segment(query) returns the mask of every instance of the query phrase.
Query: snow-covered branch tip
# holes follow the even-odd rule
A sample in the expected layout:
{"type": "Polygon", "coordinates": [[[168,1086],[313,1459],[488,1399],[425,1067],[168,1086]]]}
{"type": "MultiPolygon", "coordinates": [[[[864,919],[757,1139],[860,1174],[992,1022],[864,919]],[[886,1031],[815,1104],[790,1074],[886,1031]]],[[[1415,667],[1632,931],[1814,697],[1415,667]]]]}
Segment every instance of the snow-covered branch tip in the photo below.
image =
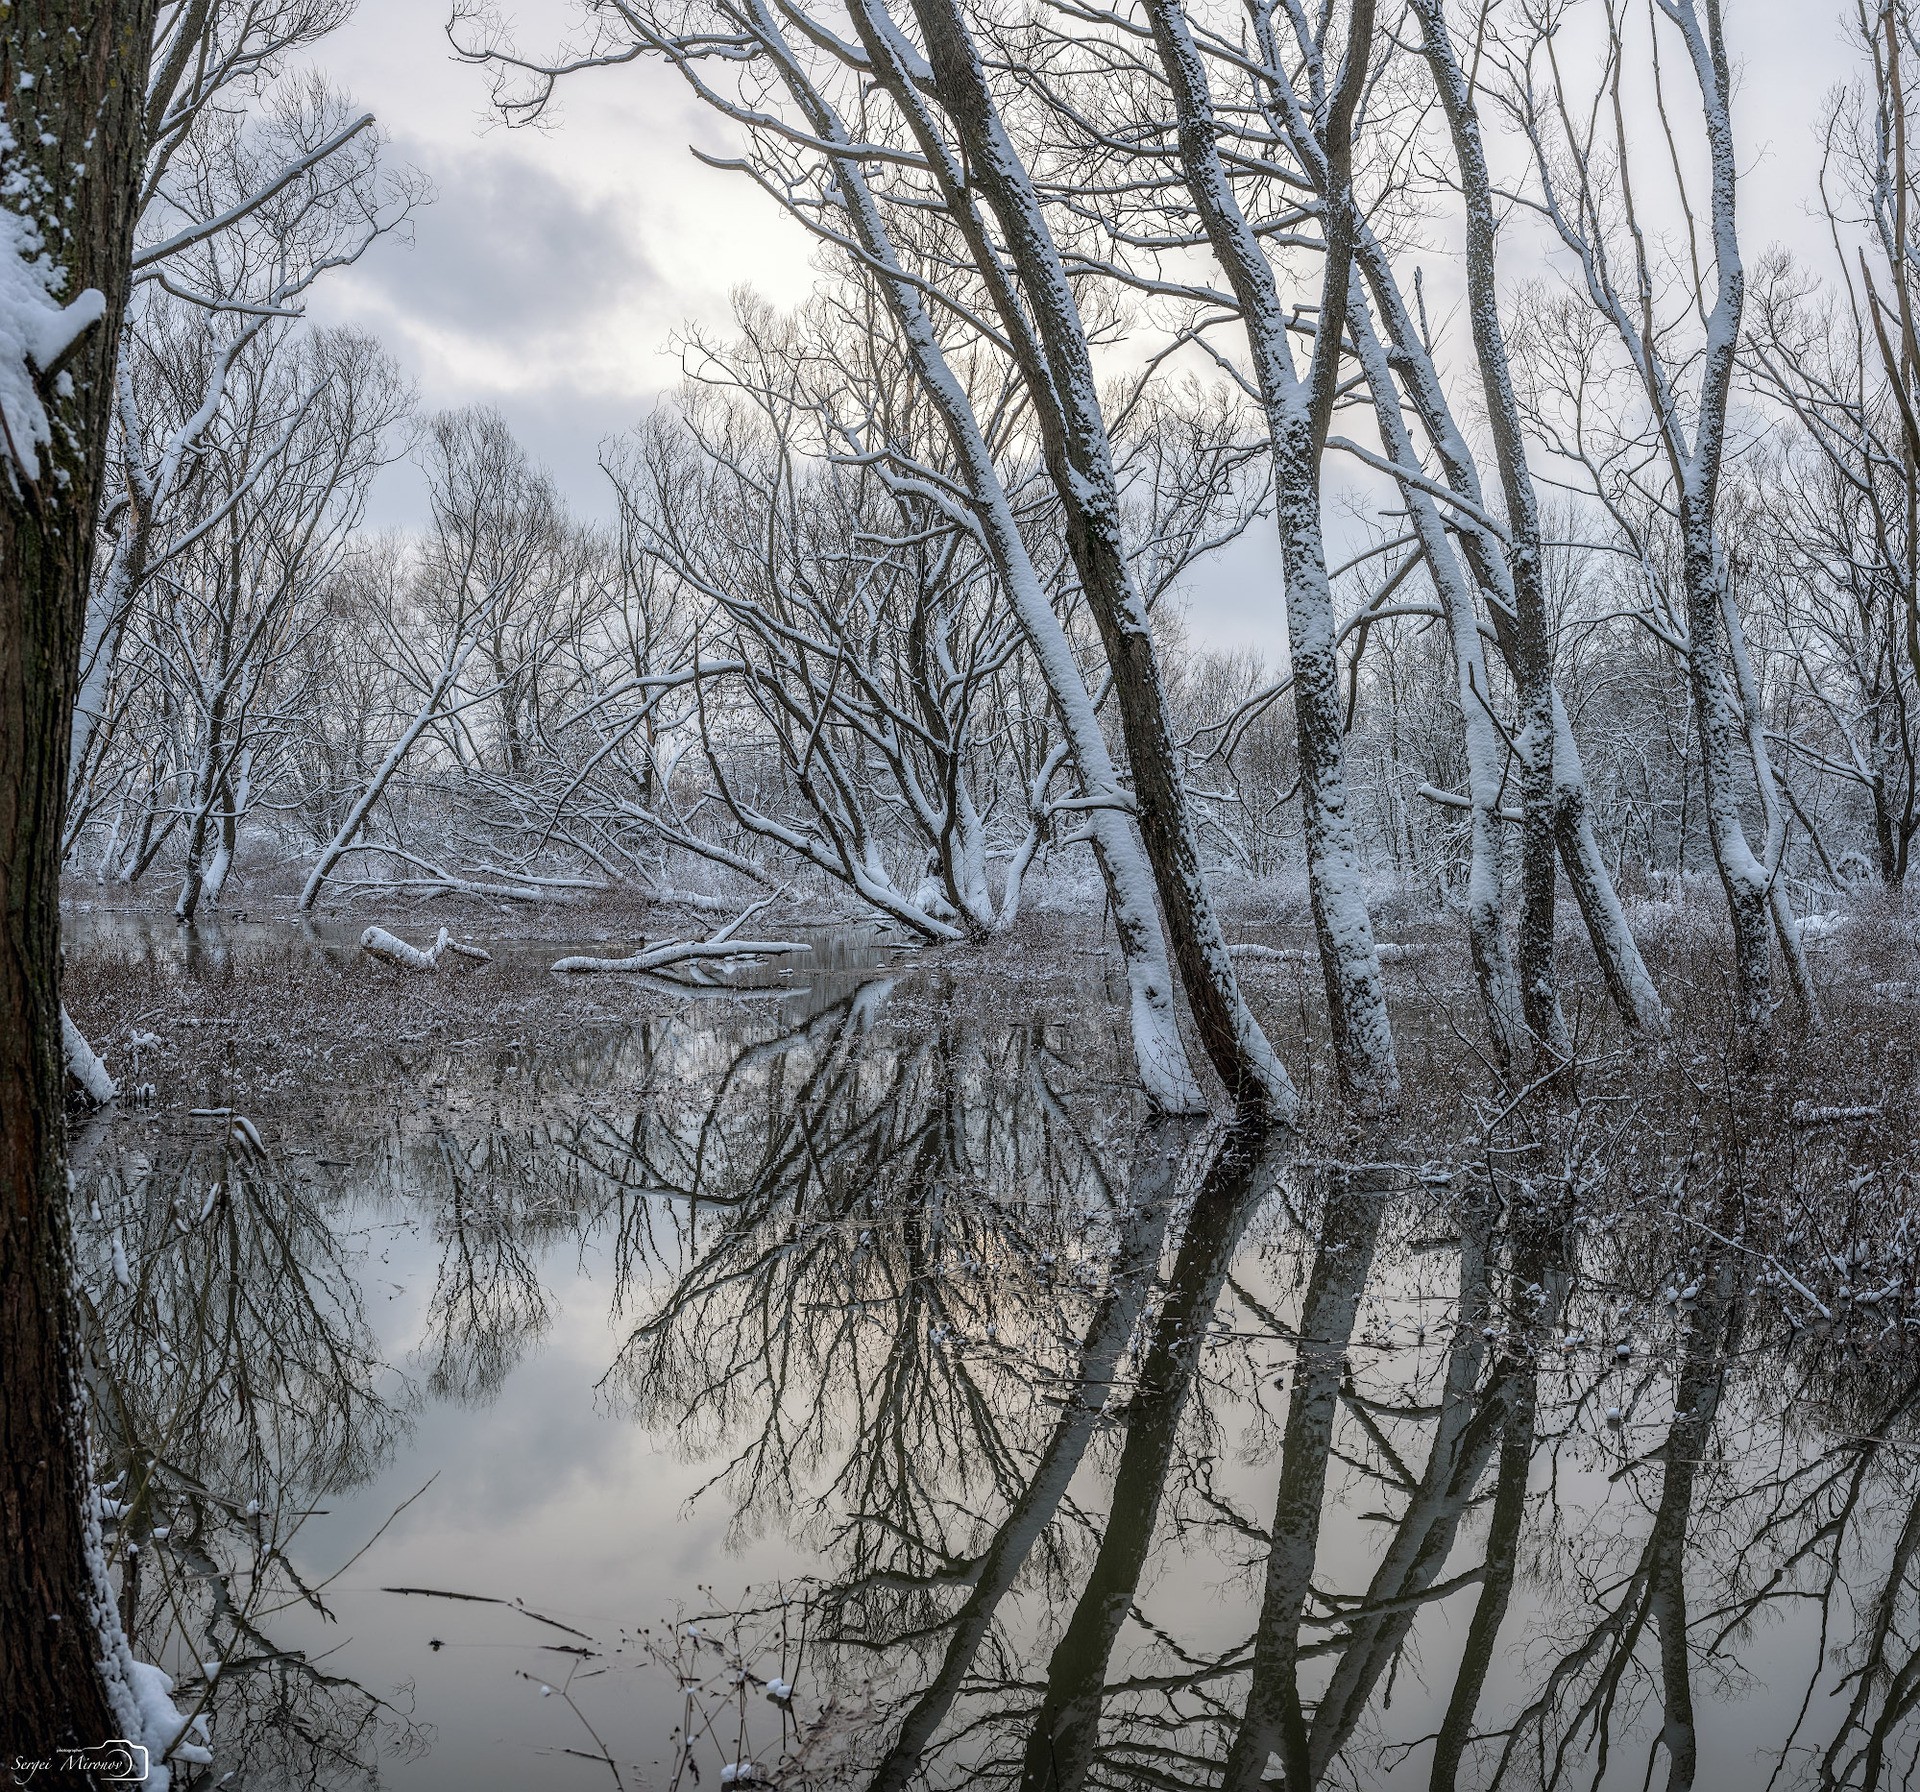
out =
{"type": "Polygon", "coordinates": [[[443,926],[433,947],[424,950],[414,947],[378,926],[370,926],[361,936],[361,947],[372,956],[405,969],[421,972],[430,972],[438,969],[442,957],[448,953],[480,963],[491,962],[491,955],[482,948],[454,940],[443,926]]]}

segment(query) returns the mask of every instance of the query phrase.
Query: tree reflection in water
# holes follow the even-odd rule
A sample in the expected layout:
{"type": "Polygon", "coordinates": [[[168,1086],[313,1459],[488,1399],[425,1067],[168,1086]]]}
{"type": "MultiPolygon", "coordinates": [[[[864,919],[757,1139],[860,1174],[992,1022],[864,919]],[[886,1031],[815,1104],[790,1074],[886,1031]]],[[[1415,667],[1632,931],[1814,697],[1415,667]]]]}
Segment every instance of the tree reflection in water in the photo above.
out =
{"type": "Polygon", "coordinates": [[[276,1641],[277,1621],[296,1605],[329,1617],[327,1583],[304,1580],[288,1551],[312,1501],[364,1480],[391,1449],[402,1416],[383,1392],[354,1262],[313,1193],[268,1154],[251,1123],[222,1112],[205,1116],[154,1155],[99,1128],[75,1151],[83,1344],[110,1565],[118,1571],[123,1620],[136,1649],[174,1674],[178,1709],[214,1732],[216,1769],[233,1783],[328,1788],[372,1782],[377,1754],[420,1748],[401,1689],[377,1696],[331,1666],[276,1641]]]}
{"type": "MultiPolygon", "coordinates": [[[[1460,1138],[1300,1140],[1169,1120],[1140,1126],[1085,1030],[893,1015],[875,983],[794,1020],[720,1024],[703,1012],[486,1066],[423,1060],[418,1080],[443,1096],[360,1151],[371,1199],[416,1203],[439,1253],[419,1364],[427,1400],[490,1402],[557,1311],[542,1265],[567,1246],[628,1326],[600,1388],[606,1411],[702,1467],[737,1536],[784,1534],[793,1572],[737,1620],[647,1633],[685,1688],[679,1763],[751,1758],[787,1786],[1120,1787],[1887,1787],[1908,1783],[1917,1757],[1920,1378],[1900,1325],[1796,1331],[1769,1258],[1741,1229],[1780,1175],[1814,1188],[1845,1167],[1811,1149],[1781,1161],[1675,1160],[1616,1201],[1622,1122],[1586,1113],[1462,1120],[1460,1138]],[[725,1705],[729,1756],[698,1702],[725,1705]]],[[[141,1633],[175,1632],[244,1694],[218,1731],[328,1784],[386,1716],[371,1695],[270,1642],[275,1600],[325,1601],[286,1560],[286,1526],[315,1496],[365,1476],[392,1446],[400,1419],[366,1334],[344,1219],[220,1122],[162,1166],[109,1142],[85,1173],[95,1395],[122,1514],[113,1533],[141,1633]]],[[[631,1782],[614,1638],[587,1637],[567,1688],[616,1782],[631,1782]]]]}

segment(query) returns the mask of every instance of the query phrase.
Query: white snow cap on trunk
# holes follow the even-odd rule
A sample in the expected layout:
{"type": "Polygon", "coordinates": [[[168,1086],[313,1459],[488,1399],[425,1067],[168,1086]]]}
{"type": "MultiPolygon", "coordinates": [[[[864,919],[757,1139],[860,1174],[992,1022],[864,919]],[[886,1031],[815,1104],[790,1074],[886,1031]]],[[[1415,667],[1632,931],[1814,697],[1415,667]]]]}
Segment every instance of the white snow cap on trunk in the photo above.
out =
{"type": "Polygon", "coordinates": [[[84,1035],[63,1008],[61,1014],[64,1059],[67,1072],[95,1106],[103,1106],[115,1099],[118,1093],[117,1085],[84,1035]]]}
{"type": "MultiPolygon", "coordinates": [[[[39,449],[52,443],[51,426],[34,375],[56,364],[84,330],[104,317],[106,302],[102,292],[89,288],[64,305],[55,296],[65,282],[65,271],[47,256],[38,224],[13,207],[23,195],[25,176],[11,167],[0,182],[0,406],[11,456],[29,481],[40,477],[39,449]]],[[[0,126],[0,158],[13,149],[13,137],[0,126]]]]}

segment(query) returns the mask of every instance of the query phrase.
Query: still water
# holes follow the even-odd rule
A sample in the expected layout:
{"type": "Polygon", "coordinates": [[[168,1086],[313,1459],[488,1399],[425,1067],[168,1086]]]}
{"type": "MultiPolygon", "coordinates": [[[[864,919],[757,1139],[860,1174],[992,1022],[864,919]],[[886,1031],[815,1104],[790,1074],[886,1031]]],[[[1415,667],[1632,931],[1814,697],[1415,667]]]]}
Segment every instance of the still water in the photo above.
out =
{"type": "Polygon", "coordinates": [[[212,1718],[215,1783],[232,1788],[817,1787],[1887,1787],[1912,1784],[1920,1735],[1920,1382],[1913,1353],[1814,1323],[1767,1253],[1732,1230],[1593,1200],[1528,1169],[1543,1148],[1455,1115],[1339,1148],[1141,1119],[1111,1013],[980,1002],[841,940],[753,999],[691,1000],[631,1024],[494,1044],[369,1041],[362,1060],[255,1114],[154,1103],[86,1134],[77,1185],[97,1424],[136,1640],[212,1718]]]}

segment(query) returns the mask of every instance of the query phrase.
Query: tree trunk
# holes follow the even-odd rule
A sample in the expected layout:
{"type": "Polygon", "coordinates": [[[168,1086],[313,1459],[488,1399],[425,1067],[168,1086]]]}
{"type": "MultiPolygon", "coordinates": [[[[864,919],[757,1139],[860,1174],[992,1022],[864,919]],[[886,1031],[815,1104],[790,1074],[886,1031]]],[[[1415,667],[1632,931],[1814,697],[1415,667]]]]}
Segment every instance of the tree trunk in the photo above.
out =
{"type": "MultiPolygon", "coordinates": [[[[1333,1031],[1336,1065],[1344,1092],[1363,1110],[1389,1109],[1397,1101],[1399,1082],[1391,1029],[1361,877],[1358,843],[1349,801],[1333,595],[1325,558],[1320,491],[1322,387],[1330,394],[1338,363],[1337,343],[1344,329],[1351,243],[1351,200],[1342,145],[1315,144],[1329,246],[1318,314],[1319,339],[1307,379],[1298,376],[1287,341],[1288,321],[1264,250],[1238,204],[1217,148],[1218,125],[1204,65],[1177,0],[1151,0],[1146,10],[1174,100],[1182,169],[1188,192],[1240,308],[1267,421],[1283,562],[1310,898],[1333,1031]]],[[[1363,59],[1370,25],[1358,9],[1351,28],[1363,59]]]]}
{"type": "Polygon", "coordinates": [[[1710,500],[1689,492],[1681,505],[1689,640],[1687,668],[1693,694],[1709,833],[1716,866],[1727,896],[1732,933],[1736,1013],[1742,1027],[1764,1026],[1772,1014],[1770,872],[1760,856],[1754,852],[1741,815],[1737,764],[1747,749],[1747,728],[1734,687],[1727,630],[1728,614],[1721,586],[1726,571],[1712,524],[1710,500]]]}
{"type": "MultiPolygon", "coordinates": [[[[1451,544],[1433,498],[1421,486],[1407,482],[1400,491],[1444,613],[1454,665],[1472,822],[1467,898],[1467,929],[1471,956],[1495,1061],[1504,1069],[1512,1063],[1522,1041],[1519,988],[1502,913],[1503,857],[1499,803],[1504,770],[1504,747],[1491,710],[1492,692],[1485,664],[1472,585],[1451,544]]],[[[1375,400],[1376,419],[1390,459],[1417,472],[1419,464],[1392,379],[1390,362],[1363,301],[1351,306],[1353,339],[1375,400]]]]}
{"type": "MultiPolygon", "coordinates": [[[[854,228],[873,265],[922,387],[942,423],[974,503],[980,535],[1036,660],[1087,800],[1087,832],[1108,893],[1128,982],[1135,1054],[1143,1085],[1157,1110],[1172,1113],[1200,1111],[1205,1105],[1180,1036],[1171,967],[1154,899],[1153,877],[1128,813],[1129,803],[1064,629],[1052,610],[964,386],[954,375],[916,288],[902,276],[884,220],[856,162],[843,157],[836,166],[854,228]]],[[[857,5],[852,11],[879,74],[899,97],[912,101],[872,8],[857,5]]],[[[794,97],[811,106],[814,126],[830,138],[842,126],[794,77],[794,97]]]]}
{"type": "Polygon", "coordinates": [[[5,154],[9,188],[32,208],[24,218],[9,195],[4,277],[23,286],[30,231],[43,234],[65,277],[48,308],[89,290],[105,296],[94,323],[76,337],[62,373],[23,362],[14,371],[31,379],[50,426],[43,441],[10,396],[0,463],[0,997],[0,1760],[104,1741],[138,1721],[93,1519],[70,1305],[58,899],[70,737],[112,388],[112,359],[129,280],[135,189],[144,146],[141,114],[155,0],[18,0],[0,10],[0,85],[11,142],[5,154]]]}
{"type": "Polygon", "coordinates": [[[251,780],[252,748],[241,748],[233,772],[222,780],[220,828],[212,860],[205,876],[202,894],[207,901],[217,906],[232,866],[240,823],[246,815],[252,796],[251,780]]]}
{"type": "Polygon", "coordinates": [[[1558,841],[1556,823],[1556,709],[1541,527],[1509,352],[1499,313],[1496,276],[1498,214],[1473,97],[1454,58],[1439,0],[1417,0],[1427,59],[1452,139],[1464,197],[1469,317],[1507,516],[1509,540],[1506,563],[1514,600],[1512,667],[1518,689],[1520,724],[1514,746],[1520,764],[1522,905],[1518,932],[1518,969],[1524,1017],[1541,1060],[1567,1062],[1572,1046],[1559,1004],[1554,952],[1558,841]]]}
{"type": "Polygon", "coordinates": [[[1116,481],[1091,355],[1072,290],[1031,180],[1006,134],[978,51],[955,0],[913,0],[936,90],[966,157],[971,186],[988,204],[1004,238],[1006,262],[981,244],[967,204],[953,209],[1014,344],[1036,410],[1043,456],[1065,514],[1067,545],[1105,650],[1133,776],[1138,818],[1174,954],[1203,1046],[1236,1103],[1290,1123],[1298,1102],[1291,1080],[1244,1000],[1207,885],[1149,619],[1129,569],[1116,481]]]}
{"type": "Polygon", "coordinates": [[[210,706],[202,765],[194,781],[182,884],[175,906],[176,919],[185,924],[193,923],[204,887],[209,838],[217,805],[222,801],[225,696],[217,695],[210,706]]]}

